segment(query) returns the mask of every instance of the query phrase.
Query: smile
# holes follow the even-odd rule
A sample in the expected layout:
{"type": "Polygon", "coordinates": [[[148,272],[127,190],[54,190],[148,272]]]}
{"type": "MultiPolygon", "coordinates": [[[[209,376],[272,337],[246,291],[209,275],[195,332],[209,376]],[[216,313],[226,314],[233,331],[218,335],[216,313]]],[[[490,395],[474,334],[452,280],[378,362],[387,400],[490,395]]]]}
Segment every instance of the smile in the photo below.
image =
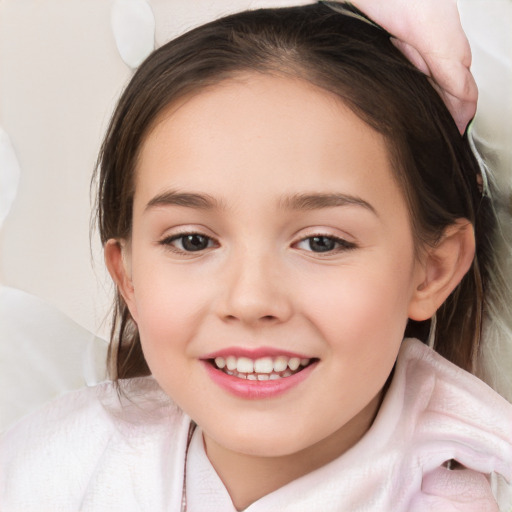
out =
{"type": "Polygon", "coordinates": [[[241,379],[264,381],[265,380],[276,380],[289,377],[299,372],[311,363],[311,359],[307,358],[289,357],[282,355],[275,357],[264,357],[253,360],[247,357],[237,357],[232,355],[225,357],[217,357],[212,361],[215,367],[222,371],[226,374],[241,379]]]}
{"type": "Polygon", "coordinates": [[[320,362],[319,358],[309,358],[296,354],[282,354],[273,349],[261,349],[253,351],[249,355],[247,350],[227,350],[213,354],[201,359],[206,371],[212,381],[230,394],[243,399],[269,399],[284,394],[299,385],[311,375],[320,362]]]}

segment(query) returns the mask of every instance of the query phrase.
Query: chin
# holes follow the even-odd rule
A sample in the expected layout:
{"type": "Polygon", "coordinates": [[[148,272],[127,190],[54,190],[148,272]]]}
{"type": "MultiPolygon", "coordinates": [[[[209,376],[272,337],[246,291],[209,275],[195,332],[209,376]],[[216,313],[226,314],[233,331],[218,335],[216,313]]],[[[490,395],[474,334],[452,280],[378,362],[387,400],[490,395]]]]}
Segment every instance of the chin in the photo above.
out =
{"type": "Polygon", "coordinates": [[[280,425],[278,429],[275,422],[270,426],[266,426],[260,422],[250,427],[238,425],[234,425],[229,429],[217,430],[210,433],[205,429],[202,430],[218,444],[229,451],[241,454],[256,457],[284,457],[297,453],[310,447],[321,439],[311,439],[311,433],[304,429],[298,430],[293,430],[288,426],[280,425]],[[226,437],[226,432],[229,432],[229,437],[226,437]]]}

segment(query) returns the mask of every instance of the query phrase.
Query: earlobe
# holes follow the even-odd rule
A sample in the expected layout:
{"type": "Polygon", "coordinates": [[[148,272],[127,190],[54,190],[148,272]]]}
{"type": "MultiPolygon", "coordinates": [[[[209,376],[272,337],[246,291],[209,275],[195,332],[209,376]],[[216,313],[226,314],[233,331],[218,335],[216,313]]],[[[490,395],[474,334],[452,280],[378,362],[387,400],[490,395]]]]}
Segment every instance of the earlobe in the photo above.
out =
{"type": "Polygon", "coordinates": [[[460,282],[470,268],[473,261],[475,250],[475,240],[473,226],[467,219],[459,219],[446,228],[439,242],[433,247],[428,247],[422,265],[421,279],[414,291],[409,307],[409,319],[420,321],[430,319],[460,282]]]}
{"type": "Polygon", "coordinates": [[[134,290],[133,284],[131,278],[131,271],[129,259],[128,248],[124,242],[116,239],[109,239],[104,247],[104,252],[105,262],[108,270],[121,295],[126,303],[134,320],[136,321],[135,313],[134,290]]]}

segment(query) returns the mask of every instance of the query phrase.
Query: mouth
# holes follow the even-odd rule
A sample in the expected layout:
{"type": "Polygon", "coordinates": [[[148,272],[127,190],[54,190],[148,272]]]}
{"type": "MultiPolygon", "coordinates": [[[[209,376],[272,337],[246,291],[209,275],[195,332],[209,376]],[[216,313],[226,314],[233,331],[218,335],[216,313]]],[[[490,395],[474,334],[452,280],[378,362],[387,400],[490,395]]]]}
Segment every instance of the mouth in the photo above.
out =
{"type": "Polygon", "coordinates": [[[319,360],[316,358],[309,358],[289,357],[285,355],[279,355],[275,357],[262,357],[257,359],[253,359],[246,357],[237,357],[233,355],[228,355],[224,357],[217,357],[206,360],[213,368],[222,372],[227,375],[240,379],[252,381],[272,381],[289,378],[307,368],[319,360]]]}

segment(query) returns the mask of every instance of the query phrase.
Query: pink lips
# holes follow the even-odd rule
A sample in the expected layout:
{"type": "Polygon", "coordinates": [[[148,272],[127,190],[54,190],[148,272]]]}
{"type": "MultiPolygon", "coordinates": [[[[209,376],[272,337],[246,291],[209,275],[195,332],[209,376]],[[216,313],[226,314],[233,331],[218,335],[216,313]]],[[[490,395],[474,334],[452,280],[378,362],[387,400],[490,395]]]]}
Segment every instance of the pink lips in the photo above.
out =
{"type": "Polygon", "coordinates": [[[307,378],[318,364],[318,360],[314,361],[309,365],[300,371],[290,376],[274,380],[248,380],[229,375],[215,367],[210,361],[218,357],[226,357],[230,355],[237,357],[248,357],[254,360],[263,357],[275,357],[282,355],[290,358],[295,357],[303,359],[308,358],[308,356],[281,350],[267,348],[253,349],[249,350],[240,348],[233,348],[231,349],[225,349],[205,356],[201,361],[206,371],[213,382],[231,394],[244,399],[264,399],[278,396],[286,392],[296,386],[307,378]]]}

